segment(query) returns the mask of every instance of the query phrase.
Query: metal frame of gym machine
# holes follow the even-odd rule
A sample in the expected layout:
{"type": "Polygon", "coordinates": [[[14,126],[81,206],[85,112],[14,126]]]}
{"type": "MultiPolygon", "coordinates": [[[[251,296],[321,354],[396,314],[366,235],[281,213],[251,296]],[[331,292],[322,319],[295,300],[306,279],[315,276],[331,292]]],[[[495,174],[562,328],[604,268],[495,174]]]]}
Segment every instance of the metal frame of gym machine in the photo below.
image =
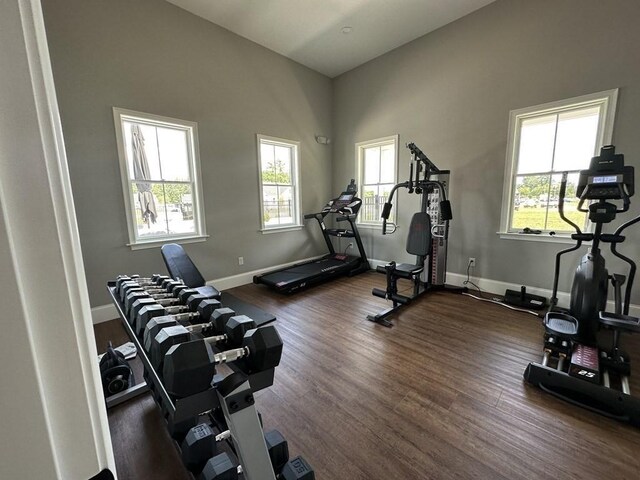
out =
{"type": "Polygon", "coordinates": [[[418,275],[403,278],[413,279],[413,291],[411,296],[397,294],[396,279],[394,275],[395,261],[383,266],[378,266],[376,270],[387,275],[387,290],[374,288],[371,294],[394,302],[391,307],[375,315],[368,315],[367,320],[389,327],[394,325],[386,318],[400,308],[426,292],[437,290],[464,291],[464,287],[457,287],[446,284],[446,268],[449,221],[453,218],[448,196],[448,189],[450,170],[441,170],[412,142],[405,144],[411,154],[409,180],[395,185],[392,189],[382,211],[382,235],[393,234],[398,226],[389,221],[392,206],[391,202],[396,191],[401,188],[406,188],[409,194],[415,193],[421,195],[421,213],[428,213],[431,219],[431,246],[429,255],[416,255],[416,266],[424,265],[428,256],[429,260],[428,267],[418,275]],[[393,230],[386,232],[389,223],[393,226],[393,230]]]}
{"type": "Polygon", "coordinates": [[[161,406],[170,431],[187,433],[199,416],[212,413],[214,409],[221,407],[226,424],[231,434],[233,449],[242,467],[244,476],[247,480],[276,480],[264,438],[261,424],[255,407],[253,393],[273,384],[275,368],[247,376],[231,364],[227,364],[234,372],[223,378],[216,375],[213,380],[213,387],[203,392],[184,398],[172,399],[167,392],[161,380],[153,368],[141,342],[127,320],[123,307],[116,293],[115,282],[108,282],[107,287],[125,330],[136,347],[145,372],[145,381],[123,392],[121,398],[112,400],[111,406],[150,390],[161,406]]]}
{"type": "Polygon", "coordinates": [[[563,173],[559,195],[559,216],[577,231],[570,236],[577,244],[556,254],[553,291],[549,310],[544,318],[545,338],[542,363],[530,362],[524,373],[525,380],[547,392],[570,403],[621,421],[640,426],[640,399],[632,397],[629,384],[630,368],[629,356],[619,348],[620,332],[640,332],[640,319],[629,316],[631,291],[636,269],[635,262],[617,251],[617,245],[624,241],[623,231],[640,221],[640,214],[619,226],[612,235],[603,233],[603,224],[612,222],[618,213],[626,212],[631,204],[629,199],[634,193],[634,171],[632,166],[624,166],[623,155],[615,153],[615,146],[606,146],[601,149],[600,156],[593,158],[589,169],[581,171],[577,191],[579,197],[578,210],[589,214],[589,219],[595,226],[594,233],[583,233],[577,225],[565,216],[564,205],[568,172],[563,173]],[[556,307],[560,264],[562,255],[579,249],[584,241],[592,241],[591,247],[581,260],[575,274],[571,294],[571,303],[569,310],[556,307]],[[609,274],[599,247],[601,242],[610,244],[611,253],[629,265],[628,277],[618,274],[609,274]],[[597,333],[601,326],[614,332],[611,349],[601,347],[597,333]],[[606,312],[608,285],[610,281],[614,289],[615,312],[606,312]],[[620,390],[613,388],[612,375],[619,378],[620,390]],[[606,200],[622,200],[623,204],[621,208],[606,200]],[[627,284],[623,300],[622,286],[626,280],[627,284]],[[596,200],[584,209],[583,203],[596,200]],[[556,361],[555,368],[550,365],[556,361]]]}

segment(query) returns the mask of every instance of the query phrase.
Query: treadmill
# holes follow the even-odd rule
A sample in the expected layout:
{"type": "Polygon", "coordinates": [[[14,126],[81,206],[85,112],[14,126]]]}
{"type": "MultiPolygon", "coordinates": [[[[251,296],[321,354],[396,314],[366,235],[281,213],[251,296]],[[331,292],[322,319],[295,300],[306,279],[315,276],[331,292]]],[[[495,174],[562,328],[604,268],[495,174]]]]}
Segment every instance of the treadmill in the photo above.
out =
{"type": "Polygon", "coordinates": [[[320,212],[304,215],[305,220],[314,219],[318,222],[328,249],[329,253],[321,258],[301,263],[285,268],[254,276],[253,282],[257,284],[264,284],[282,293],[289,293],[345,275],[352,276],[370,270],[370,266],[365,253],[363,244],[355,222],[362,203],[361,199],[356,196],[358,190],[353,178],[346,190],[338,197],[329,201],[320,212]],[[336,253],[330,237],[354,238],[359,252],[359,256],[336,253]],[[329,215],[333,215],[337,223],[347,222],[348,228],[326,228],[325,219],[329,215]]]}

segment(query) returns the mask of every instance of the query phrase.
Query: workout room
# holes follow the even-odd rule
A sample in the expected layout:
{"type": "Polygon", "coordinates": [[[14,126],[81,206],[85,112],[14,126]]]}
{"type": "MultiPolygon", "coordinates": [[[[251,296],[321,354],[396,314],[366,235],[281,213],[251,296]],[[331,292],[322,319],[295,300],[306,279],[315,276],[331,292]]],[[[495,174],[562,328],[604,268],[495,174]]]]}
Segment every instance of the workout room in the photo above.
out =
{"type": "Polygon", "coordinates": [[[636,0],[261,0],[5,0],[0,7],[0,257],[5,334],[0,339],[1,479],[140,479],[351,480],[640,478],[640,289],[635,269],[640,256],[640,202],[635,195],[635,168],[640,168],[640,3],[636,0]]]}

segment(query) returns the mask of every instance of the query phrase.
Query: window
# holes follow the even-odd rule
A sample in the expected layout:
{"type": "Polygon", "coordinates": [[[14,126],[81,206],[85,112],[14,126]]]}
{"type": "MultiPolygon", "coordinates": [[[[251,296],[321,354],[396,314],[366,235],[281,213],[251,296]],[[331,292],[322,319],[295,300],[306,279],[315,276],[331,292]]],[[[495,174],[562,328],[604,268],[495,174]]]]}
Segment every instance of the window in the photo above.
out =
{"type": "Polygon", "coordinates": [[[206,238],[202,205],[196,123],[114,108],[114,117],[130,242],[131,248],[141,248],[155,246],[168,240],[201,240],[206,238]]]}
{"type": "Polygon", "coordinates": [[[356,156],[358,163],[358,182],[363,202],[357,223],[365,224],[378,225],[382,223],[381,215],[384,204],[387,200],[391,190],[396,182],[396,172],[398,141],[398,135],[387,137],[364,142],[356,143],[356,156]]]}
{"type": "Polygon", "coordinates": [[[559,189],[563,171],[569,172],[564,208],[566,216],[585,229],[589,228],[587,214],[577,211],[577,199],[575,195],[579,171],[588,167],[592,157],[598,154],[600,147],[611,142],[617,95],[617,89],[510,112],[510,119],[501,225],[501,233],[516,233],[528,228],[545,232],[573,233],[573,229],[560,218],[558,211],[559,189]]]}
{"type": "Polygon", "coordinates": [[[299,188],[299,142],[270,137],[262,135],[257,135],[260,184],[261,227],[263,231],[284,229],[301,226],[299,202],[300,195],[299,188]]]}

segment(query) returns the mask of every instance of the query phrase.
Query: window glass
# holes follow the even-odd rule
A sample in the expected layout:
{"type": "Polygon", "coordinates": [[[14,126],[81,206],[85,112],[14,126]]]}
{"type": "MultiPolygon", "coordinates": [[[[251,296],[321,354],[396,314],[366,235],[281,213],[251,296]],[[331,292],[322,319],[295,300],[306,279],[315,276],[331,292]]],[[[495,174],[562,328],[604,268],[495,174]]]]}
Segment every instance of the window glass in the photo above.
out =
{"type": "Polygon", "coordinates": [[[358,143],[356,147],[358,161],[359,183],[359,194],[363,203],[358,218],[358,223],[371,224],[378,224],[382,222],[381,215],[383,207],[387,200],[390,192],[396,181],[396,168],[397,136],[387,137],[387,138],[358,143]]]}
{"type": "Polygon", "coordinates": [[[266,230],[273,228],[300,225],[299,214],[299,199],[297,174],[298,168],[298,144],[295,142],[258,135],[260,175],[262,228],[266,230]]]}
{"type": "Polygon", "coordinates": [[[199,236],[204,236],[204,216],[198,200],[201,196],[199,189],[199,164],[194,147],[196,124],[172,119],[114,108],[114,114],[122,172],[126,203],[131,245],[199,236]]]}
{"type": "Polygon", "coordinates": [[[573,228],[561,219],[558,211],[560,182],[564,171],[568,173],[568,181],[564,204],[565,215],[583,229],[589,228],[587,214],[576,211],[577,203],[575,196],[579,170],[588,168],[591,159],[603,144],[606,134],[610,142],[617,90],[605,92],[520,110],[511,114],[509,154],[507,158],[507,173],[502,214],[502,232],[520,232],[525,228],[562,233],[573,232],[573,228]]]}

